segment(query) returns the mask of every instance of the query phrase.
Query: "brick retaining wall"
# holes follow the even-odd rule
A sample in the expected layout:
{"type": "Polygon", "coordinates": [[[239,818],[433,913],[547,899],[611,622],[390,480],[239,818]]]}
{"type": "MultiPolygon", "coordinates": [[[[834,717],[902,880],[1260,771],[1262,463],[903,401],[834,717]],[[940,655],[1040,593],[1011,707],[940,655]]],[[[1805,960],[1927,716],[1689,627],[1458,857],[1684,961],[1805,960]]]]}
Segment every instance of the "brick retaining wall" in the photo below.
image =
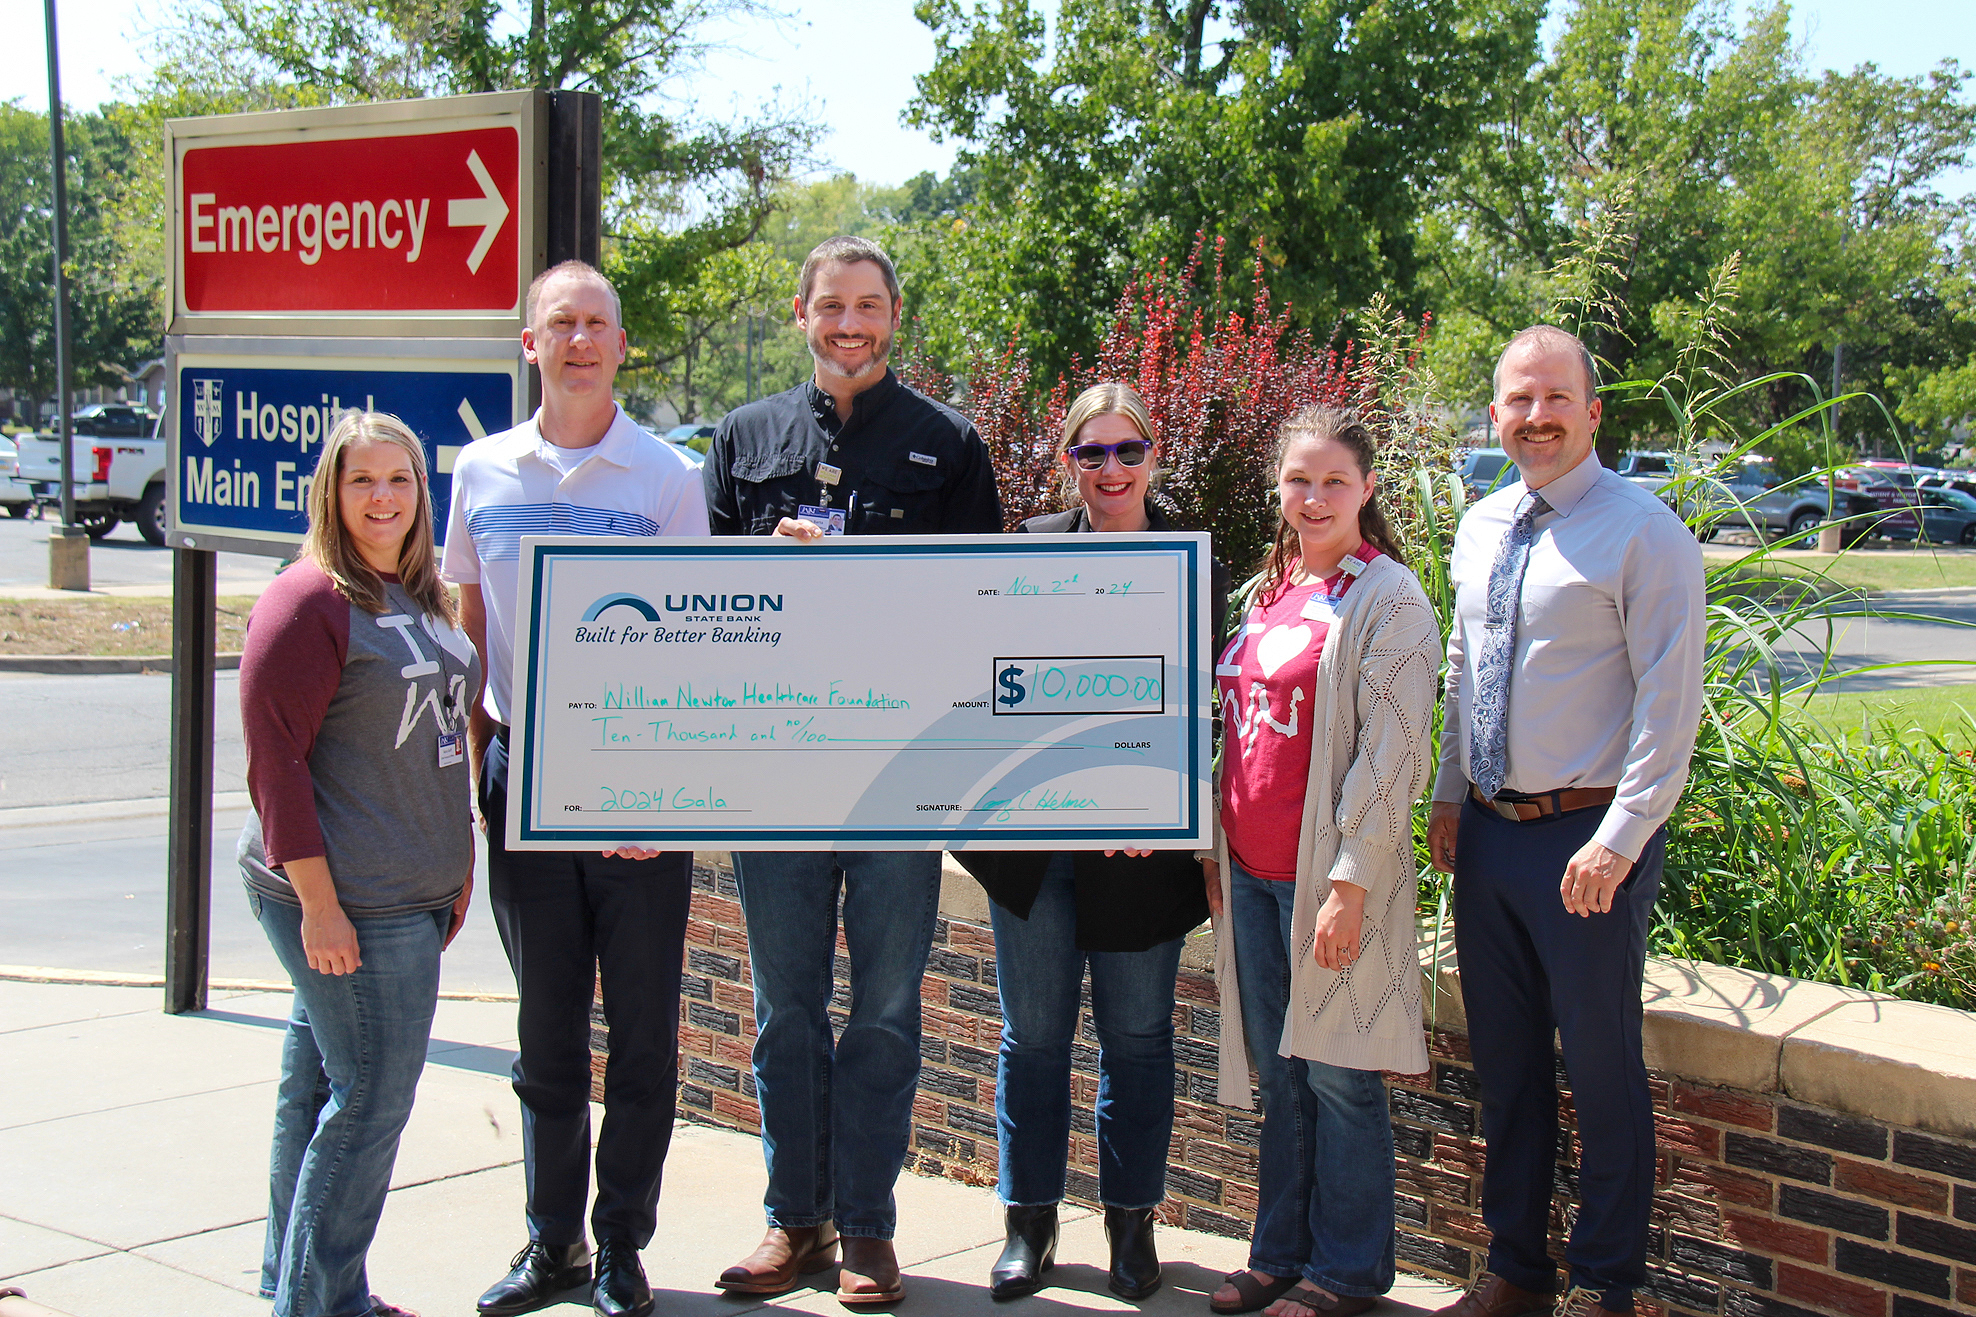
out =
{"type": "MultiPolygon", "coordinates": [[[[1811,1313],[1864,1317],[1933,1317],[1976,1308],[1976,1142],[1945,1138],[1760,1094],[1703,1086],[1655,1070],[1650,1081],[1657,1128],[1658,1181],[1653,1205],[1647,1295],[1672,1312],[1747,1317],[1806,1317],[1811,1313]]],[[[1489,1236],[1478,1215],[1483,1142],[1465,1034],[1441,1030],[1430,1036],[1431,1073],[1418,1077],[1389,1076],[1399,1164],[1400,1253],[1410,1268],[1465,1281],[1481,1265],[1489,1236]]],[[[1567,1090],[1564,1100],[1558,1194],[1553,1213],[1553,1254],[1561,1256],[1563,1231],[1575,1204],[1575,1129],[1567,1090]]]]}
{"type": "MultiPolygon", "coordinates": [[[[1643,1312],[1755,1317],[1924,1317],[1976,1310],[1976,1139],[1912,1128],[1764,1092],[1707,1083],[1718,1056],[1695,1077],[1653,1071],[1659,1166],[1643,1312]]],[[[943,902],[924,986],[924,1060],[908,1168],[983,1186],[995,1180],[994,1062],[1000,1026],[991,932],[965,900],[943,902]]],[[[1483,1143],[1458,999],[1429,1036],[1432,1070],[1421,1076],[1388,1076],[1397,1154],[1400,1262],[1408,1270],[1465,1283],[1481,1266],[1488,1236],[1478,1214],[1483,1143]]],[[[759,1128],[749,1058],[753,1029],[746,938],[731,871],[704,854],[696,865],[683,985],[681,1111],[685,1118],[748,1131],[759,1128]]],[[[1176,1113],[1163,1222],[1230,1236],[1247,1236],[1255,1207],[1259,1114],[1214,1103],[1219,1012],[1212,974],[1191,966],[1181,970],[1176,1006],[1176,1113]]],[[[1095,1046],[1087,1013],[1073,1059],[1073,1119],[1069,1197],[1095,1206],[1095,1046]]],[[[1573,1210],[1571,1108],[1566,1091],[1553,1251],[1573,1210]]],[[[1699,1057],[1725,1038],[1655,1033],[1650,1014],[1649,1061],[1679,1065],[1656,1052],[1699,1057]]],[[[849,1002],[841,938],[834,1015],[841,1021],[849,1002]]],[[[1779,1046],[1753,1029],[1749,1046],[1779,1046]]],[[[1957,1132],[1976,1134],[1976,1109],[1957,1132]]],[[[1190,947],[1189,966],[1205,964],[1200,947],[1190,947]]],[[[1683,1015],[1670,1028],[1694,1028],[1683,1015]]]]}

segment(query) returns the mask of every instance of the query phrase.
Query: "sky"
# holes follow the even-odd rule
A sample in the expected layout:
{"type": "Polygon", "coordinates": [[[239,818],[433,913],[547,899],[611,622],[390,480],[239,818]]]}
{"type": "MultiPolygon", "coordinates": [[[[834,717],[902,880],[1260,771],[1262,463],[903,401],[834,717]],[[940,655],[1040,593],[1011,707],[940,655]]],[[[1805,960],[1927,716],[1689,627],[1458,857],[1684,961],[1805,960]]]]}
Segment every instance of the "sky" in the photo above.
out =
{"type": "MultiPolygon", "coordinates": [[[[943,172],[954,160],[954,143],[939,143],[900,120],[915,91],[914,77],[932,67],[932,35],[912,17],[913,0],[779,0],[787,18],[720,25],[707,34],[713,44],[699,66],[668,90],[677,106],[700,118],[725,118],[771,105],[809,105],[829,130],[821,146],[820,172],[850,171],[870,183],[900,183],[922,171],[943,172]]],[[[1803,0],[1793,6],[1793,28],[1806,41],[1812,67],[1848,69],[1869,60],[1896,77],[1923,73],[1947,56],[1976,68],[1976,3],[1966,0],[1803,0]]],[[[168,11],[160,0],[57,0],[64,102],[90,109],[144,75],[148,34],[168,11]]],[[[0,62],[0,100],[17,99],[27,108],[45,109],[48,97],[40,0],[0,0],[0,28],[24,39],[14,58],[0,62]]],[[[1955,194],[1976,190],[1976,169],[1965,169],[1948,189],[1955,194]]]]}

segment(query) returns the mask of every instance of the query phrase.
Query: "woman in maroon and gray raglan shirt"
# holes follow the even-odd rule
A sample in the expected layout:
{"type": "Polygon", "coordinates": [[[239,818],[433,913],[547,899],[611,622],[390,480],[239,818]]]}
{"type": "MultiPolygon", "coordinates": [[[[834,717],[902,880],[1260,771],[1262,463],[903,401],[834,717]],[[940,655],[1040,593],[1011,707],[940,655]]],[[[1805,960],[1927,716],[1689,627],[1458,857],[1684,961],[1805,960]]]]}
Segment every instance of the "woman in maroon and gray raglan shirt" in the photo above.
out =
{"type": "Polygon", "coordinates": [[[390,611],[377,617],[345,599],[321,569],[303,559],[280,574],[253,608],[241,663],[240,688],[250,796],[255,808],[240,839],[239,855],[248,886],[266,898],[300,904],[278,865],[303,856],[326,855],[343,911],[352,918],[450,908],[472,866],[470,780],[463,753],[441,767],[440,737],[465,731],[462,711],[478,689],[478,661],[466,634],[442,619],[424,617],[394,579],[386,581],[390,611]]]}
{"type": "Polygon", "coordinates": [[[326,442],[309,499],[310,533],[303,557],[275,579],[252,610],[240,668],[240,693],[252,811],[237,848],[251,908],[295,986],[277,1095],[261,1290],[279,1317],[407,1317],[369,1292],[366,1263],[424,1061],[438,994],[441,952],[464,916],[473,856],[465,714],[480,687],[476,652],[451,619],[433,564],[430,502],[420,441],[394,417],[348,412],[326,442]]]}

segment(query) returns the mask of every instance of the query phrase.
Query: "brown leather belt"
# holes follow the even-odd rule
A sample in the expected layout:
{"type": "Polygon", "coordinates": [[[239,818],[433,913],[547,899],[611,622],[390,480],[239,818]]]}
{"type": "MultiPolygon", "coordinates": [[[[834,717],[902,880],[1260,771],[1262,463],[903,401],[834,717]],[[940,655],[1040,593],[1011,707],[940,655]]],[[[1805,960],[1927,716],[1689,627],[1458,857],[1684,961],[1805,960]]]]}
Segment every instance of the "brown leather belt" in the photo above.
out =
{"type": "Polygon", "coordinates": [[[1476,803],[1510,821],[1526,822],[1610,803],[1615,798],[1616,788],[1610,787],[1561,790],[1533,795],[1503,792],[1493,799],[1483,795],[1477,787],[1471,785],[1471,795],[1476,803]]]}

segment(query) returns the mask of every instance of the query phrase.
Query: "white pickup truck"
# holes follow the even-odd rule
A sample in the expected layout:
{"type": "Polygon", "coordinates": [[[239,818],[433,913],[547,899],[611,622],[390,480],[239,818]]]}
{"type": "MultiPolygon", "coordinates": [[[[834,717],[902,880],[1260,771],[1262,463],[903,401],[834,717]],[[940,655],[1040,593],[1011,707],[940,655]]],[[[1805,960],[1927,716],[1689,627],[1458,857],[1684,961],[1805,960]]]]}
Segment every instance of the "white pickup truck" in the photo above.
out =
{"type": "MultiPolygon", "coordinates": [[[[77,523],[95,540],[103,538],[122,521],[131,521],[148,544],[164,545],[166,516],[165,497],[166,446],[155,414],[129,403],[103,403],[80,408],[72,417],[73,483],[77,523]]],[[[18,476],[43,508],[59,508],[61,500],[60,441],[54,434],[18,435],[18,476]]]]}

